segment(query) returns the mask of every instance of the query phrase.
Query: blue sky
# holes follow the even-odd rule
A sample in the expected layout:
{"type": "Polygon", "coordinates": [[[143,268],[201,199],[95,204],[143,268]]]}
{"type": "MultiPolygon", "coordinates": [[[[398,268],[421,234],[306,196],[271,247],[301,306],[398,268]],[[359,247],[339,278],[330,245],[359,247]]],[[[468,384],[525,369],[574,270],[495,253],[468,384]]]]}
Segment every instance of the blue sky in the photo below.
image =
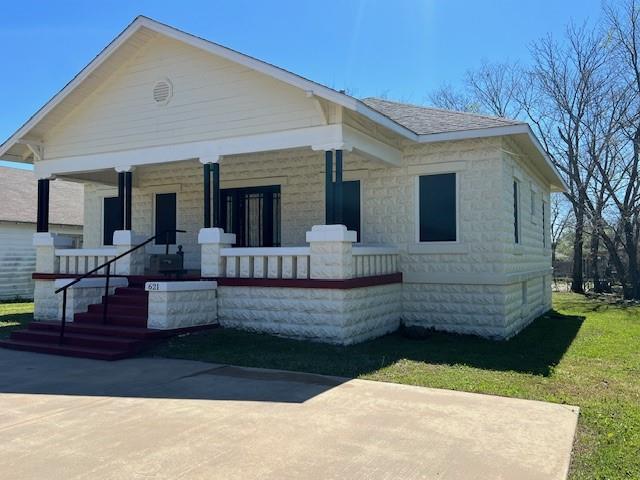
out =
{"type": "Polygon", "coordinates": [[[346,88],[357,97],[385,95],[389,98],[416,103],[424,103],[430,91],[445,83],[458,84],[467,69],[477,67],[483,58],[492,61],[516,60],[526,63],[531,42],[549,33],[560,37],[568,21],[593,21],[600,16],[601,0],[483,0],[387,0],[252,1],[242,0],[211,1],[165,0],[141,1],[2,1],[0,11],[0,55],[4,68],[0,80],[0,143],[8,137],[81,69],[139,13],[275,64],[335,88],[346,88]]]}

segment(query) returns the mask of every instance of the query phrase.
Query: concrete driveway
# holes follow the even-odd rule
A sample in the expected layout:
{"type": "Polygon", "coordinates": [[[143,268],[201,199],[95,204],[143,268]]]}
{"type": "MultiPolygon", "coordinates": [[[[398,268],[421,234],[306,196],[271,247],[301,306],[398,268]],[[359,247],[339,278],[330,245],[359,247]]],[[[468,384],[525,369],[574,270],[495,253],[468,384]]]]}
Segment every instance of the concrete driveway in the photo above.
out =
{"type": "Polygon", "coordinates": [[[384,383],[216,365],[196,362],[143,358],[110,363],[0,350],[0,477],[4,479],[353,479],[563,479],[566,475],[577,419],[577,408],[553,404],[384,383]]]}

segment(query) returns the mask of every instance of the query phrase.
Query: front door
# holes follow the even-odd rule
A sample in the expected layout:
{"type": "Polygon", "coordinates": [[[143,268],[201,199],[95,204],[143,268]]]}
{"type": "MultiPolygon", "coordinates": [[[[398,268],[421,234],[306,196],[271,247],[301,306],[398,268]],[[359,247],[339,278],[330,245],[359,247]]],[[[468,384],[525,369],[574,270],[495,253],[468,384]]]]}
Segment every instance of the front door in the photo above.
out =
{"type": "Polygon", "coordinates": [[[120,211],[119,209],[120,205],[118,197],[107,197],[103,199],[103,245],[113,245],[113,233],[119,228],[120,218],[120,211]]]}
{"type": "Polygon", "coordinates": [[[269,186],[227,189],[221,190],[222,210],[222,224],[227,232],[236,234],[236,247],[280,247],[280,185],[269,186]]]}

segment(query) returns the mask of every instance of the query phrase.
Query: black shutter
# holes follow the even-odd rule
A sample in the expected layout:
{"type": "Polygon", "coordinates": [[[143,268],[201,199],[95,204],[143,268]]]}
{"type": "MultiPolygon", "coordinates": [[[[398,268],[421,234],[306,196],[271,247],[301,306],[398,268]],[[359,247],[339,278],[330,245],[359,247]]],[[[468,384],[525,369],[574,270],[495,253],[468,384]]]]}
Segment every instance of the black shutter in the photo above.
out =
{"type": "Polygon", "coordinates": [[[118,197],[105,197],[103,205],[103,245],[113,245],[113,233],[119,228],[120,222],[120,203],[118,197]]]}
{"type": "Polygon", "coordinates": [[[361,241],[361,234],[360,230],[361,218],[360,187],[360,181],[343,181],[343,200],[342,221],[348,230],[357,231],[357,241],[361,241]]]}
{"type": "Polygon", "coordinates": [[[514,213],[514,237],[515,243],[519,243],[519,210],[518,199],[519,195],[518,188],[518,182],[514,180],[513,185],[513,191],[514,213]]]}
{"type": "Polygon", "coordinates": [[[175,231],[177,227],[176,218],[177,209],[176,208],[176,193],[164,193],[162,194],[156,194],[155,215],[155,234],[157,235],[169,230],[173,230],[166,235],[168,236],[162,235],[154,241],[157,244],[164,244],[168,241],[169,244],[176,244],[176,233],[175,231]]]}
{"type": "Polygon", "coordinates": [[[419,238],[422,242],[457,241],[456,200],[456,180],[455,173],[420,176],[419,181],[419,238]]]}

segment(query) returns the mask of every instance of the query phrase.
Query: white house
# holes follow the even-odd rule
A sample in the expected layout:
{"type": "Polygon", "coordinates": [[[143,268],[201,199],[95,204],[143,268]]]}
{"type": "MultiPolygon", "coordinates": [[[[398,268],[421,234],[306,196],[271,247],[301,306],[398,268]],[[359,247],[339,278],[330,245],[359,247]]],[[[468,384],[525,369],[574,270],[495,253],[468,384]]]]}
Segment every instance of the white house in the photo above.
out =
{"type": "MultiPolygon", "coordinates": [[[[151,255],[163,252],[162,237],[115,262],[120,296],[140,294],[138,327],[177,329],[210,323],[346,345],[384,334],[406,324],[501,339],[511,337],[551,306],[550,279],[549,194],[566,188],[526,122],[422,107],[373,98],[360,100],[251,57],[144,17],[138,17],[61,91],[0,147],[0,158],[33,163],[40,184],[47,185],[55,176],[85,184],[84,250],[59,248],[65,241],[41,228],[34,240],[39,250],[35,293],[36,319],[54,321],[61,317],[61,294],[52,293],[69,277],[84,272],[168,228],[187,231],[168,236],[174,252],[177,243],[183,246],[186,275],[178,281],[148,277],[151,255]]],[[[95,278],[71,286],[67,319],[73,327],[98,321],[103,280],[95,278]]],[[[126,322],[108,312],[106,323],[126,322]]]]}
{"type": "MultiPolygon", "coordinates": [[[[32,278],[36,262],[36,251],[31,240],[36,230],[36,200],[37,184],[36,179],[31,171],[0,166],[0,246],[0,300],[14,299],[18,298],[29,299],[33,297],[34,285],[32,278]]],[[[76,183],[60,181],[51,184],[50,231],[72,237],[75,246],[81,246],[83,217],[83,185],[76,183]]]]}

